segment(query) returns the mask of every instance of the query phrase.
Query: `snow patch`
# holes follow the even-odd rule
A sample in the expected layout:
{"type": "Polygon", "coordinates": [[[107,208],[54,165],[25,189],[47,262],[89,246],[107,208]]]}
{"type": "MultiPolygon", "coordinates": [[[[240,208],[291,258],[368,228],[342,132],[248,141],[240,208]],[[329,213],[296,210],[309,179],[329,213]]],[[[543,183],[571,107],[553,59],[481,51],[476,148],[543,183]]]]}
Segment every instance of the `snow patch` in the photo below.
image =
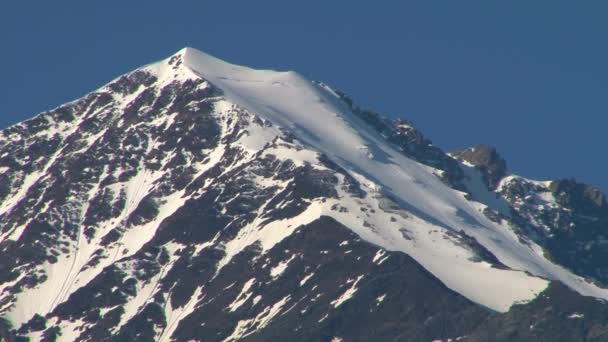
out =
{"type": "Polygon", "coordinates": [[[255,282],[256,278],[252,278],[246,282],[240,292],[232,303],[228,307],[230,312],[234,312],[235,311],[240,307],[251,297],[252,293],[248,292],[251,287],[255,282]]]}
{"type": "Polygon", "coordinates": [[[307,275],[300,281],[299,285],[301,286],[305,285],[308,280],[312,277],[313,277],[315,273],[313,272],[307,275]]]}
{"type": "Polygon", "coordinates": [[[364,276],[365,275],[360,275],[357,279],[353,281],[349,279],[350,280],[346,283],[352,282],[352,283],[351,287],[344,292],[339,298],[335,300],[330,303],[335,308],[339,307],[341,305],[345,302],[353,297],[357,290],[357,285],[359,282],[364,276]]]}
{"type": "Polygon", "coordinates": [[[267,307],[255,317],[251,319],[243,320],[239,321],[230,336],[223,340],[223,342],[234,341],[241,339],[261,330],[267,326],[278,313],[280,313],[284,305],[292,298],[288,295],[272,305],[267,307]]]}
{"type": "Polygon", "coordinates": [[[276,266],[271,269],[270,274],[273,279],[276,279],[281,276],[286,269],[287,269],[288,265],[296,256],[294,253],[290,258],[281,262],[276,266]]]}

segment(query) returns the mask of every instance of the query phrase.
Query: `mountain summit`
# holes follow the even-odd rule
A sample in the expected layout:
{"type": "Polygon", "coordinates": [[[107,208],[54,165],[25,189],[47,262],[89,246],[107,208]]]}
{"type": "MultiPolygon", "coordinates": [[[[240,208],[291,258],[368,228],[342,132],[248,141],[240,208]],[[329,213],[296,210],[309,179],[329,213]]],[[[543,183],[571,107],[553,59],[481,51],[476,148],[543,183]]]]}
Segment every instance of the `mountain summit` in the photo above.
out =
{"type": "Polygon", "coordinates": [[[608,215],[603,194],[573,180],[537,181],[507,173],[506,164],[492,148],[470,148],[446,155],[404,119],[392,120],[358,106],[348,96],[293,72],[257,70],[231,64],[187,47],[169,58],[125,74],[93,93],[0,132],[0,142],[0,336],[8,340],[58,341],[233,341],[237,340],[362,341],[374,339],[402,341],[460,340],[602,340],[607,330],[608,273],[603,261],[608,252],[604,239],[608,215]]]}

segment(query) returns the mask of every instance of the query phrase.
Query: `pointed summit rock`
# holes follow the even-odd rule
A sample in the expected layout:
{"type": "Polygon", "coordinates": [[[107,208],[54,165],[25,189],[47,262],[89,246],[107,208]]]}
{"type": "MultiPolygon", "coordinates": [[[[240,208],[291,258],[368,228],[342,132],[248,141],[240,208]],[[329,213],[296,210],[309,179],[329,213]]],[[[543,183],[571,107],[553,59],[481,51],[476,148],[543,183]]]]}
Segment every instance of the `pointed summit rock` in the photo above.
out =
{"type": "Polygon", "coordinates": [[[478,167],[482,172],[489,188],[491,189],[495,189],[501,179],[507,175],[507,164],[494,147],[486,145],[478,145],[476,146],[462,149],[450,152],[450,155],[473,166],[478,167]]]}

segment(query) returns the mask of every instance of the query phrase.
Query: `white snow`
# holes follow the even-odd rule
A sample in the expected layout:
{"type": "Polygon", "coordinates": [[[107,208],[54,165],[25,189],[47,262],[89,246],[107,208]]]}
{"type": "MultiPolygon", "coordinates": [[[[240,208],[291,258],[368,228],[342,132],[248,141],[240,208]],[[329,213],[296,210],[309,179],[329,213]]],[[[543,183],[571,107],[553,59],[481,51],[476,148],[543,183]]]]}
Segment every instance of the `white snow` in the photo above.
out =
{"type": "MultiPolygon", "coordinates": [[[[509,226],[495,224],[480,212],[484,207],[480,204],[467,200],[463,194],[448,187],[426,167],[402,155],[351,113],[332,91],[307,80],[295,72],[280,72],[265,70],[257,70],[230,64],[191,48],[180,51],[187,67],[223,91],[227,100],[292,133],[307,145],[325,154],[352,174],[357,174],[377,185],[377,189],[387,193],[398,199],[400,205],[427,227],[434,225],[433,229],[463,231],[475,238],[492,252],[504,263],[515,270],[527,271],[541,277],[560,280],[581,293],[608,299],[608,292],[580,279],[569,272],[545,259],[532,243],[532,248],[520,242],[518,237],[509,226]]],[[[426,267],[432,264],[435,268],[431,271],[451,288],[480,303],[496,310],[505,311],[515,302],[530,300],[546,287],[548,281],[522,272],[484,268],[484,282],[468,263],[457,262],[451,255],[440,263],[428,256],[435,251],[430,249],[416,259],[426,267]],[[478,295],[488,289],[487,285],[493,285],[492,294],[478,295]]],[[[390,250],[400,250],[411,254],[411,247],[402,242],[378,239],[378,235],[393,235],[383,230],[389,227],[377,226],[375,232],[362,235],[377,235],[373,240],[382,242],[381,246],[390,250]]]]}
{"type": "Polygon", "coordinates": [[[465,185],[470,192],[474,200],[484,204],[493,209],[506,216],[510,216],[510,212],[508,204],[499,194],[489,190],[480,171],[465,161],[463,161],[461,165],[465,176],[465,185]]]}
{"type": "Polygon", "coordinates": [[[377,306],[381,306],[380,305],[384,300],[386,298],[386,294],[384,294],[376,298],[377,306]]]}
{"type": "Polygon", "coordinates": [[[135,297],[130,299],[123,305],[124,313],[120,318],[120,322],[113,330],[114,332],[118,332],[122,326],[142,310],[144,309],[147,304],[153,301],[153,297],[158,289],[159,285],[159,281],[163,278],[167,270],[166,265],[159,274],[155,275],[150,281],[141,286],[141,284],[137,283],[137,293],[135,297]]]}
{"type": "Polygon", "coordinates": [[[75,321],[65,321],[65,320],[61,322],[61,335],[59,339],[61,341],[76,341],[86,324],[87,323],[80,319],[75,321]]]}
{"type": "Polygon", "coordinates": [[[236,297],[234,301],[228,307],[230,312],[234,312],[235,311],[241,306],[251,297],[252,293],[248,292],[251,287],[255,282],[256,278],[252,278],[246,282],[240,292],[236,297]]]}
{"type": "Polygon", "coordinates": [[[287,268],[289,263],[297,256],[294,253],[289,259],[282,261],[276,266],[271,269],[270,274],[273,279],[275,279],[281,276],[287,268]]]}
{"type": "Polygon", "coordinates": [[[286,296],[271,306],[266,307],[255,317],[251,319],[242,320],[238,322],[234,330],[223,342],[236,341],[249,335],[266,327],[277,314],[280,313],[284,305],[290,300],[290,296],[286,296]]]}
{"type": "MultiPolygon", "coordinates": [[[[242,228],[234,239],[225,244],[225,255],[218,264],[217,275],[225,265],[237,254],[245,248],[257,242],[261,245],[263,252],[268,250],[288,236],[292,234],[299,226],[310,223],[320,216],[323,205],[320,201],[315,201],[310,204],[306,210],[297,216],[283,220],[273,221],[260,227],[260,222],[264,220],[258,215],[252,223],[242,228]]],[[[264,212],[265,205],[263,205],[259,211],[259,215],[264,212]]],[[[272,200],[271,198],[267,203],[272,200]]]]}
{"type": "Polygon", "coordinates": [[[383,256],[387,253],[383,250],[381,249],[377,251],[377,252],[374,256],[372,260],[372,262],[376,263],[383,258],[383,256]]]}
{"type": "MultiPolygon", "coordinates": [[[[100,184],[93,185],[86,198],[73,198],[75,208],[69,208],[79,221],[73,220],[80,228],[76,241],[66,241],[69,245],[69,253],[59,254],[57,262],[52,264],[47,262],[37,267],[36,271],[46,275],[46,280],[32,288],[17,294],[14,302],[9,302],[1,309],[15,326],[23,323],[36,313],[44,315],[68,298],[71,294],[94,278],[106,267],[119,259],[135,254],[141,247],[153,237],[161,222],[182,206],[188,199],[184,189],[159,199],[159,213],[151,222],[138,226],[126,226],[126,220],[139,204],[157,185],[158,181],[167,176],[166,170],[154,171],[146,169],[141,162],[136,175],[124,183],[114,183],[105,187],[114,194],[114,200],[123,190],[126,195],[126,204],[119,217],[106,222],[98,222],[95,236],[90,240],[84,237],[82,229],[84,216],[92,199],[101,189],[100,184]],[[104,236],[117,227],[127,228],[120,240],[100,250],[99,245],[104,236]],[[94,254],[103,250],[102,257],[97,265],[90,267],[86,265],[94,254]]],[[[20,184],[4,203],[0,203],[0,217],[14,208],[27,194],[28,190],[38,182],[44,180],[49,169],[64,152],[60,149],[46,160],[41,170],[25,175],[20,184]]],[[[194,179],[218,163],[224,153],[224,145],[209,152],[207,161],[191,165],[197,170],[194,179]]],[[[50,131],[60,133],[65,138],[73,135],[82,121],[83,117],[66,127],[55,128],[50,131]]],[[[82,151],[70,152],[75,154],[84,153],[106,130],[101,130],[96,134],[79,138],[83,143],[82,151]]],[[[145,124],[149,126],[162,127],[170,124],[175,115],[166,115],[145,124]]],[[[17,240],[27,225],[23,224],[4,234],[0,240],[9,239],[17,240]]],[[[115,100],[124,108],[137,96],[133,95],[127,97],[115,96],[115,100]]],[[[140,308],[139,295],[133,302],[132,315],[140,308]]],[[[148,150],[158,148],[158,143],[154,141],[147,141],[148,150]]],[[[169,154],[164,160],[158,161],[163,165],[167,165],[173,156],[169,154]]],[[[88,115],[96,115],[105,108],[99,108],[88,115]]],[[[124,170],[117,169],[113,170],[114,176],[124,170]]],[[[104,179],[107,174],[107,168],[99,179],[104,179]]],[[[5,289],[12,284],[2,284],[1,288],[5,289]]],[[[199,252],[205,245],[195,246],[199,252]]],[[[2,292],[0,300],[9,294],[2,292]]],[[[163,82],[171,82],[167,77],[163,82]]],[[[89,112],[88,107],[83,112],[89,112]]],[[[130,312],[122,317],[128,317],[130,312]]]]}
{"type": "Polygon", "coordinates": [[[254,297],[252,301],[252,307],[256,305],[261,301],[262,297],[261,295],[258,295],[254,297]]]}
{"type": "Polygon", "coordinates": [[[308,280],[313,276],[314,276],[314,272],[311,273],[307,275],[300,281],[299,285],[301,286],[305,285],[308,280]]]}
{"type": "Polygon", "coordinates": [[[345,302],[353,297],[357,290],[357,285],[359,282],[364,276],[365,275],[361,275],[355,280],[350,280],[346,282],[349,283],[353,282],[352,283],[351,287],[346,290],[340,297],[330,303],[335,308],[339,307],[341,305],[345,302]]]}
{"type": "Polygon", "coordinates": [[[167,324],[165,329],[161,333],[158,339],[159,342],[166,342],[170,341],[171,336],[177,327],[179,323],[182,319],[186,317],[196,309],[196,306],[200,300],[204,299],[204,294],[202,298],[200,297],[203,293],[203,287],[198,287],[193,294],[190,299],[184,306],[180,307],[173,307],[169,301],[165,306],[165,316],[167,324]]]}

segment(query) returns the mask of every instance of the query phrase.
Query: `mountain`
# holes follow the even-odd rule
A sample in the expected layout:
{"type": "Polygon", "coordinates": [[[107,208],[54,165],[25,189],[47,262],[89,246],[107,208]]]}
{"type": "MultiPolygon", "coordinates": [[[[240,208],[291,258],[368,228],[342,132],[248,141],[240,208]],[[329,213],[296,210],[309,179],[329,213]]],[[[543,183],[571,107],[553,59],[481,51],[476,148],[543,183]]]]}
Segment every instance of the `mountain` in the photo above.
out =
{"type": "Polygon", "coordinates": [[[121,76],[95,92],[0,132],[0,337],[10,341],[262,341],[290,339],[296,341],[428,341],[432,340],[473,341],[608,341],[608,289],[606,229],[608,214],[605,196],[591,186],[571,180],[537,181],[513,175],[494,147],[480,146],[447,153],[436,147],[405,119],[392,120],[360,107],[346,95],[296,73],[258,70],[232,65],[189,47],[166,59],[121,76]]]}

